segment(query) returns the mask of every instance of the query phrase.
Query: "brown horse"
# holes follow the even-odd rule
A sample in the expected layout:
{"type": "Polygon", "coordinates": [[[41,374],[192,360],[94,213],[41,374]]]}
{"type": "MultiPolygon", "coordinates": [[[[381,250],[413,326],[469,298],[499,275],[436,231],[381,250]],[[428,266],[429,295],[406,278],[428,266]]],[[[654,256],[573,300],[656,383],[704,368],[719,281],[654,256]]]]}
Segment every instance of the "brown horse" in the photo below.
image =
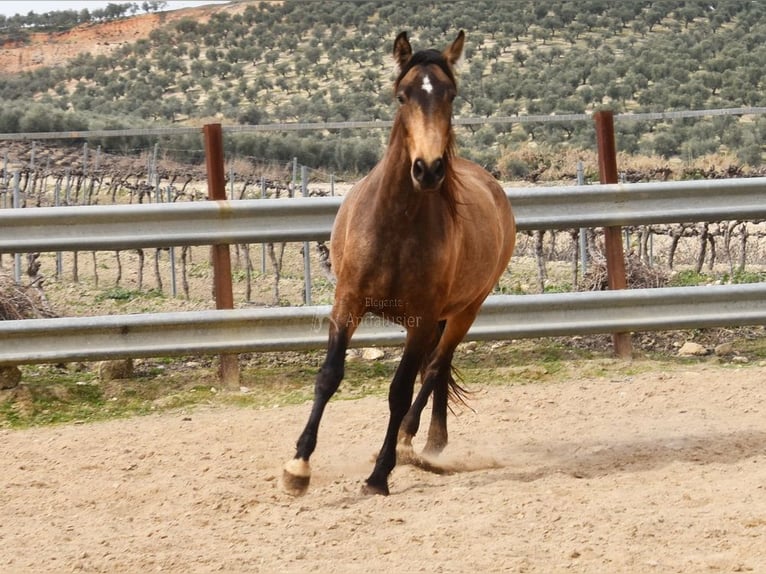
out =
{"type": "Polygon", "coordinates": [[[390,417],[383,445],[363,492],[389,494],[388,477],[397,460],[397,439],[405,451],[411,450],[411,441],[418,429],[421,412],[433,392],[432,416],[425,452],[439,453],[447,444],[446,418],[449,397],[461,391],[452,377],[451,364],[455,348],[466,335],[482,304],[506,268],[515,243],[515,223],[507,197],[498,182],[480,166],[456,156],[451,120],[456,84],[453,68],[462,53],[465,37],[462,30],[452,44],[442,52],[427,49],[414,54],[405,32],[398,34],[392,50],[400,71],[393,87],[399,106],[385,155],[375,168],[348,193],[335,220],[331,241],[332,266],[337,278],[326,359],[316,378],[314,403],[307,424],[298,441],[296,456],[284,466],[283,485],[287,492],[298,495],[307,491],[310,477],[309,458],[315,449],[320,421],[326,406],[343,378],[345,355],[351,337],[368,311],[406,328],[406,343],[389,391],[390,417]],[[423,385],[413,404],[413,387],[419,371],[423,385]]]}

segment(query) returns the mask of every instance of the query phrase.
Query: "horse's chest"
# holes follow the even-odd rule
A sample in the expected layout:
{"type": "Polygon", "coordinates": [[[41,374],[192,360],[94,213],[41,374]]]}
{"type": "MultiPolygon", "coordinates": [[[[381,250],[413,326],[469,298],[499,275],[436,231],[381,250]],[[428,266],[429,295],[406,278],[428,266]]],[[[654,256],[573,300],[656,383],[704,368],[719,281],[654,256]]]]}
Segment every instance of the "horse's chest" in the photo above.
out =
{"type": "Polygon", "coordinates": [[[414,293],[432,293],[444,291],[444,272],[446,267],[435,254],[439,251],[432,250],[431,246],[416,239],[413,235],[382,234],[377,236],[371,235],[360,237],[345,246],[342,264],[342,272],[338,277],[338,287],[364,295],[365,301],[382,302],[396,301],[402,303],[395,308],[378,309],[372,304],[371,311],[387,314],[407,313],[403,302],[410,302],[414,293]]]}
{"type": "Polygon", "coordinates": [[[441,215],[437,205],[421,204],[419,210],[403,210],[400,205],[385,210],[373,201],[365,201],[359,196],[349,204],[336,222],[332,247],[336,254],[333,263],[339,286],[380,297],[397,297],[401,292],[442,290],[445,276],[451,266],[450,259],[454,250],[449,247],[454,231],[451,221],[441,215]]]}
{"type": "Polygon", "coordinates": [[[400,229],[393,225],[387,228],[383,227],[358,239],[362,248],[355,254],[349,254],[358,258],[358,263],[363,266],[388,269],[426,275],[430,274],[438,267],[445,252],[445,246],[438,235],[431,235],[420,230],[400,229]]]}

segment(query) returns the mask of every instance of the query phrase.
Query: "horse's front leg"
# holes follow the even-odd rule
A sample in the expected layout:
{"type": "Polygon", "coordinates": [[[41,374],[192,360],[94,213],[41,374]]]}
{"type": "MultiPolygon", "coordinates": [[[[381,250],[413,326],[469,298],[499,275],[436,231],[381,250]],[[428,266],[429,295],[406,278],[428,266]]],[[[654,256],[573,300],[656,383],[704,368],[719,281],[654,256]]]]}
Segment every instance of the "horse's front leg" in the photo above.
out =
{"type": "Polygon", "coordinates": [[[326,406],[330,399],[337,390],[344,376],[345,354],[352,334],[359,321],[359,317],[349,315],[347,319],[340,327],[334,315],[331,320],[328,348],[325,360],[316,378],[315,385],[314,401],[308,421],[297,442],[296,453],[295,457],[286,463],[283,472],[283,487],[287,493],[298,496],[305,493],[308,488],[311,474],[309,462],[309,458],[315,449],[317,442],[318,429],[326,406]]]}

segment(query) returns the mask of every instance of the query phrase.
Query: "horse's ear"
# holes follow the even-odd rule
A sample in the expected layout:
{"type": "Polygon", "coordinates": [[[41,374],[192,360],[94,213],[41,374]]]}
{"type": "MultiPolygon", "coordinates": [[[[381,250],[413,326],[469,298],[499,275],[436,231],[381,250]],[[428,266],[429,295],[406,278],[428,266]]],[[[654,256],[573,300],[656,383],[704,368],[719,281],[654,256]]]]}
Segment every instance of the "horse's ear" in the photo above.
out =
{"type": "Polygon", "coordinates": [[[450,46],[444,50],[443,55],[450,65],[451,66],[455,66],[461,57],[464,45],[465,38],[465,34],[463,30],[460,30],[459,34],[450,46]]]}
{"type": "Polygon", "coordinates": [[[396,38],[393,49],[393,56],[400,70],[402,70],[410,59],[412,55],[412,48],[408,39],[406,31],[402,31],[396,38]]]}

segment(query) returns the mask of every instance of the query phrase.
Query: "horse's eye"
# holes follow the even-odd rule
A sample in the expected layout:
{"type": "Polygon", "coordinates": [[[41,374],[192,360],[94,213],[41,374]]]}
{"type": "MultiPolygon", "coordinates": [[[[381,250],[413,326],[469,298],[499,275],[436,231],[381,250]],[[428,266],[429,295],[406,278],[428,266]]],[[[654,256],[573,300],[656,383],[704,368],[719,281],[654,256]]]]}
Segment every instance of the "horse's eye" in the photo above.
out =
{"type": "Polygon", "coordinates": [[[404,104],[406,100],[406,99],[403,93],[402,94],[401,92],[396,95],[396,98],[399,104],[404,104]]]}

